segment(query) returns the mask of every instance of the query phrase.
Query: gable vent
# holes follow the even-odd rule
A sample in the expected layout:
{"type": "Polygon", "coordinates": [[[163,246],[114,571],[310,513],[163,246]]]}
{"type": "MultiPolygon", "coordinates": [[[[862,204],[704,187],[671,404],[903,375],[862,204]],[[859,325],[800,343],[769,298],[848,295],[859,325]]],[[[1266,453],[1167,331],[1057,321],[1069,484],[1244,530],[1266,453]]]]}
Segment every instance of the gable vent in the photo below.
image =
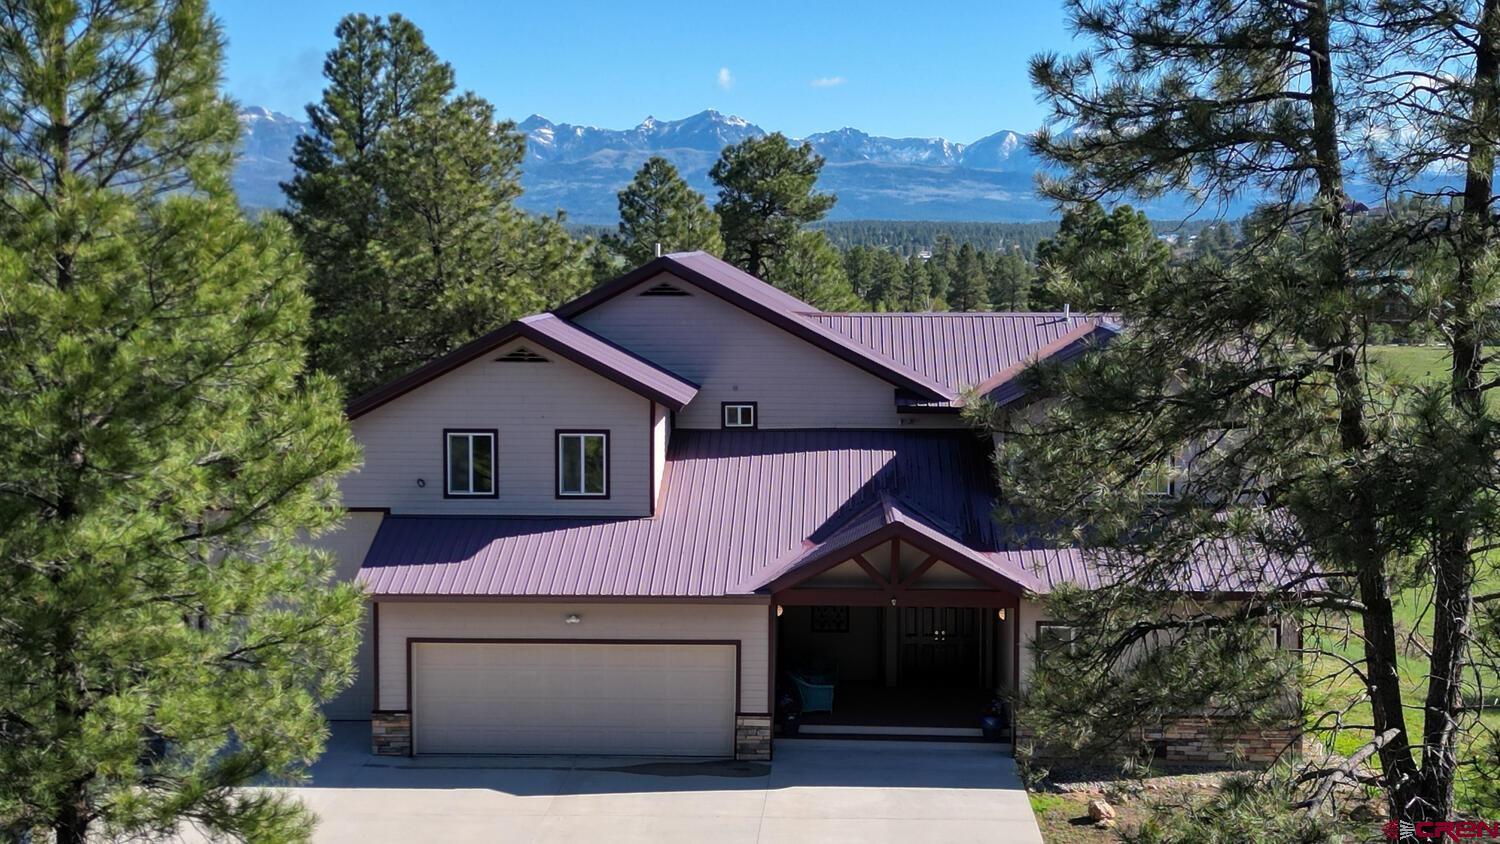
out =
{"type": "Polygon", "coordinates": [[[638,295],[645,296],[681,297],[691,295],[686,291],[667,282],[662,282],[643,291],[638,295]]]}
{"type": "Polygon", "coordinates": [[[548,359],[525,347],[520,347],[498,358],[496,362],[519,363],[527,363],[548,362],[548,359]]]}

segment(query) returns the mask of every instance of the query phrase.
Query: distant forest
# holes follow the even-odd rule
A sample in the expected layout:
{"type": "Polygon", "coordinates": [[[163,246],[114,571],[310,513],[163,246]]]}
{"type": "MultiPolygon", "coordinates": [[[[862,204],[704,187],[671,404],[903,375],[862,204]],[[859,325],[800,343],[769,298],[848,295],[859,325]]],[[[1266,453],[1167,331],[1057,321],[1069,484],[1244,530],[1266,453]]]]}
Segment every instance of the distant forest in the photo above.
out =
{"type": "MultiPolygon", "coordinates": [[[[959,244],[970,243],[979,251],[992,252],[1007,250],[1017,246],[1028,261],[1034,260],[1037,244],[1057,234],[1059,222],[1055,220],[1020,223],[858,220],[854,221],[826,221],[813,224],[811,228],[824,232],[833,245],[844,251],[857,247],[873,247],[893,250],[904,257],[916,252],[933,250],[941,238],[946,237],[959,244]]],[[[1209,220],[1152,220],[1151,225],[1156,234],[1176,234],[1185,239],[1214,223],[1209,220]]],[[[597,239],[617,232],[614,226],[590,224],[569,224],[568,229],[576,237],[597,239]]]]}
{"type": "MultiPolygon", "coordinates": [[[[813,227],[824,232],[833,244],[842,250],[863,246],[891,249],[904,256],[924,250],[931,250],[944,235],[957,243],[971,243],[977,250],[989,252],[1005,250],[1018,246],[1029,261],[1034,259],[1036,245],[1057,233],[1059,223],[1055,220],[1021,223],[859,220],[818,222],[813,227]]],[[[1152,221],[1152,228],[1158,234],[1178,234],[1183,237],[1196,233],[1211,222],[1207,221],[1152,221]]]]}

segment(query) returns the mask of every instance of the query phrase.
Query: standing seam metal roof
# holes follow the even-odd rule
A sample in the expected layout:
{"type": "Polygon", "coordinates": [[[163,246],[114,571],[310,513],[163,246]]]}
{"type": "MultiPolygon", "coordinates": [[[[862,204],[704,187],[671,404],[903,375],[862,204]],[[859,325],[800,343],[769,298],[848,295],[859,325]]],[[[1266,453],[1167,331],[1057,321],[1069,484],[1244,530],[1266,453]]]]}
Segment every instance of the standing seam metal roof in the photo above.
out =
{"type": "Polygon", "coordinates": [[[988,383],[1003,373],[1017,374],[1029,364],[1069,347],[1067,339],[1113,329],[1110,315],[1064,313],[838,313],[808,312],[803,317],[821,323],[868,348],[908,366],[939,383],[955,397],[948,400],[934,400],[913,396],[898,396],[897,405],[912,410],[951,410],[962,406],[961,393],[988,383]]]}
{"type": "MultiPolygon", "coordinates": [[[[965,431],[731,431],[679,430],[669,447],[669,480],[660,516],[649,518],[466,517],[390,515],[383,520],[358,576],[374,597],[495,596],[719,597],[750,594],[800,562],[897,521],[1022,587],[1043,593],[1063,583],[1096,587],[1107,568],[1078,549],[1030,547],[1002,531],[992,517],[993,490],[985,441],[965,431]]],[[[1189,591],[1247,591],[1286,581],[1299,564],[1211,539],[1201,544],[1177,588],[1189,591]]]]}
{"type": "Polygon", "coordinates": [[[834,431],[718,431],[678,430],[669,445],[669,480],[659,517],[625,519],[573,519],[550,517],[464,517],[391,515],[384,520],[359,575],[365,586],[378,595],[506,595],[723,596],[750,592],[741,586],[779,561],[842,530],[853,517],[879,501],[882,494],[919,505],[927,518],[978,555],[1007,550],[990,513],[992,492],[984,441],[970,432],[834,431]]]}

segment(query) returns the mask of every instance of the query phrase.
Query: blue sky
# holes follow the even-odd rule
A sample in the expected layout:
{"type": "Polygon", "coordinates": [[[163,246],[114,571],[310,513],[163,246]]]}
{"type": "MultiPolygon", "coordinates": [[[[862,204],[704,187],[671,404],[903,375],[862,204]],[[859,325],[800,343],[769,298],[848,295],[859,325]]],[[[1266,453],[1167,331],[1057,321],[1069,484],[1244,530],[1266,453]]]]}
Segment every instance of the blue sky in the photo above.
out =
{"type": "Polygon", "coordinates": [[[626,129],[649,115],[671,120],[711,107],[796,136],[848,126],[890,136],[940,136],[965,143],[1001,129],[1031,131],[1044,119],[1026,77],[1027,59],[1038,50],[1073,50],[1058,0],[921,3],[868,0],[859,3],[783,2],[684,3],[638,2],[461,2],[445,0],[360,6],[351,1],[218,0],[212,4],[229,40],[226,82],[230,94],[246,105],[259,105],[298,116],[322,89],[321,62],[339,17],[350,12],[401,13],[418,23],[439,55],[454,66],[459,86],[489,98],[502,114],[519,120],[535,112],[557,121],[626,129]]]}

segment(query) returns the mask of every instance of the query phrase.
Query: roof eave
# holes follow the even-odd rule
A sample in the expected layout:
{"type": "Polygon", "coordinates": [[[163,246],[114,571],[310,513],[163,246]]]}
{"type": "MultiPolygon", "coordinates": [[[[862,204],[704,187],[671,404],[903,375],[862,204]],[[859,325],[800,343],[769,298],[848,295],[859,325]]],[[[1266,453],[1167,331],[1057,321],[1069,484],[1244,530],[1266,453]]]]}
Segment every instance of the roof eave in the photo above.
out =
{"type": "Polygon", "coordinates": [[[661,273],[677,276],[718,297],[896,386],[905,388],[933,400],[953,401],[958,397],[936,383],[924,380],[919,374],[905,371],[893,361],[884,361],[872,350],[863,354],[834,339],[843,336],[796,314],[782,313],[743,296],[710,276],[667,255],[660,257],[597,287],[552,311],[559,316],[570,319],[661,273]]]}
{"type": "MultiPolygon", "coordinates": [[[[1117,335],[1121,329],[1111,323],[1104,321],[1086,321],[1021,361],[994,375],[974,387],[973,395],[989,399],[1002,390],[1011,385],[1030,367],[1044,362],[1064,352],[1078,344],[1086,342],[1096,337],[1102,338],[1101,343],[1117,335]]],[[[1014,395],[995,402],[1001,406],[1006,406],[1026,396],[1026,390],[1017,390],[1014,395]]]]}
{"type": "Polygon", "coordinates": [[[821,550],[792,569],[778,573],[769,580],[741,585],[745,594],[771,594],[792,587],[823,572],[829,563],[836,564],[889,540],[897,538],[939,558],[992,587],[1024,596],[1035,591],[1035,584],[1021,582],[994,569],[975,552],[955,540],[950,543],[937,543],[897,519],[834,548],[821,550]]]}
{"type": "Polygon", "coordinates": [[[429,363],[350,400],[345,407],[346,417],[352,420],[366,414],[507,343],[519,339],[526,339],[627,389],[678,411],[682,410],[699,391],[699,385],[644,359],[639,359],[666,375],[680,382],[686,389],[677,395],[669,394],[643,382],[629,378],[583,354],[518,319],[488,333],[429,363]]]}

